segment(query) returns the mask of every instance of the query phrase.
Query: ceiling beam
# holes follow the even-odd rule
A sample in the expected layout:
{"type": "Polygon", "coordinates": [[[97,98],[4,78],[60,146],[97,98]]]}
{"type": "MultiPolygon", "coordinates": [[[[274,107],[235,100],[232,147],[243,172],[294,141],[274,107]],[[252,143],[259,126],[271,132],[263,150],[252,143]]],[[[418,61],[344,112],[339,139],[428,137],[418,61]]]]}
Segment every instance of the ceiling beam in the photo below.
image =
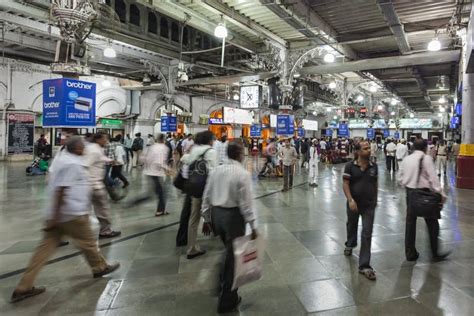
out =
{"type": "Polygon", "coordinates": [[[388,25],[394,36],[400,51],[403,54],[410,52],[411,48],[402,24],[397,14],[393,5],[392,0],[377,0],[377,5],[382,12],[388,25]]]}
{"type": "Polygon", "coordinates": [[[432,105],[430,97],[428,96],[426,84],[424,80],[421,76],[418,70],[417,70],[415,66],[413,70],[413,75],[416,80],[417,84],[423,95],[425,101],[427,105],[429,105],[430,108],[432,108],[432,105]]]}
{"type": "Polygon", "coordinates": [[[460,50],[451,50],[449,51],[427,52],[416,54],[400,56],[385,57],[368,59],[343,63],[338,63],[304,67],[300,70],[300,74],[311,75],[316,75],[340,73],[346,72],[363,71],[392,68],[410,67],[420,65],[437,64],[451,62],[458,62],[460,55],[460,50]]]}
{"type": "Polygon", "coordinates": [[[287,46],[287,42],[282,38],[278,36],[259,24],[255,22],[251,19],[243,15],[238,11],[230,7],[221,1],[213,0],[203,0],[199,2],[201,6],[205,7],[209,11],[215,14],[224,16],[224,19],[233,24],[256,36],[266,39],[280,46],[280,48],[284,48],[287,46]]]}
{"type": "Polygon", "coordinates": [[[179,84],[178,87],[197,85],[209,85],[226,84],[228,85],[233,84],[237,84],[241,82],[255,81],[267,79],[275,76],[276,72],[263,72],[261,73],[250,74],[248,73],[241,73],[233,75],[225,76],[214,77],[194,79],[179,84]]]}

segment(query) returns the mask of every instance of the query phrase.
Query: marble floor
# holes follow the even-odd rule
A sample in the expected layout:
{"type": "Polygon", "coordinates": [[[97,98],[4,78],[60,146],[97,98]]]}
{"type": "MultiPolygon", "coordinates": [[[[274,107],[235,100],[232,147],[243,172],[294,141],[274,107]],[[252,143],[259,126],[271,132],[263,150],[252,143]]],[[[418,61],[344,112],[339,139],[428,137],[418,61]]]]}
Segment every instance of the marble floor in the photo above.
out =
{"type": "MultiPolygon", "coordinates": [[[[440,241],[442,248],[454,251],[448,261],[431,263],[425,223],[418,219],[417,242],[420,258],[415,264],[404,260],[405,192],[396,184],[394,175],[388,174],[380,165],[379,192],[372,246],[372,264],[378,273],[376,283],[366,279],[357,272],[358,249],[351,258],[343,255],[345,236],[345,200],[342,190],[342,165],[330,166],[320,164],[319,188],[310,188],[306,182],[306,172],[299,170],[292,191],[281,193],[281,179],[268,178],[254,181],[259,232],[267,239],[263,279],[240,289],[242,300],[240,315],[306,315],[310,314],[333,315],[474,315],[474,191],[455,189],[452,169],[442,181],[449,198],[442,213],[440,241]]],[[[199,236],[200,244],[209,252],[204,256],[191,261],[186,259],[184,249],[175,247],[175,237],[183,198],[168,182],[168,217],[154,218],[155,201],[151,201],[137,208],[124,208],[128,198],[142,193],[147,187],[140,170],[133,169],[128,175],[132,181],[129,196],[123,201],[112,205],[113,227],[122,231],[120,238],[101,241],[101,250],[110,261],[119,261],[122,267],[108,277],[93,279],[85,261],[72,245],[59,248],[52,261],[40,274],[36,284],[47,286],[46,293],[13,305],[8,303],[11,293],[41,236],[43,206],[49,198],[45,192],[45,177],[26,177],[24,173],[25,163],[0,163],[0,315],[214,315],[216,311],[216,281],[223,248],[219,240],[212,237],[199,236]]],[[[256,173],[256,159],[250,159],[247,164],[256,173]]]]}

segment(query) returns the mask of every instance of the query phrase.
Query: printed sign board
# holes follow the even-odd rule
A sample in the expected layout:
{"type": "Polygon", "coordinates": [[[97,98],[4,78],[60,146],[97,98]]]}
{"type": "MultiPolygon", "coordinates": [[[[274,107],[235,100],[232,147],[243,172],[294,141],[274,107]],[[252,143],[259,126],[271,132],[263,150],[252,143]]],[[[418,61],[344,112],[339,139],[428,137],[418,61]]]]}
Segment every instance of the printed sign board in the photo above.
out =
{"type": "Polygon", "coordinates": [[[349,133],[348,124],[342,123],[340,123],[339,126],[338,132],[338,136],[345,137],[349,137],[349,133]]]}
{"type": "Polygon", "coordinates": [[[33,153],[34,145],[34,120],[35,118],[33,114],[21,113],[9,113],[7,117],[8,119],[8,154],[28,154],[33,153]]]}
{"type": "Polygon", "coordinates": [[[374,139],[375,137],[375,132],[373,128],[369,128],[368,130],[367,128],[367,138],[370,139],[374,139]]]}
{"type": "Polygon", "coordinates": [[[175,116],[162,116],[161,119],[161,132],[176,132],[177,130],[177,117],[175,116]]]}
{"type": "Polygon", "coordinates": [[[250,137],[261,137],[261,125],[257,124],[252,124],[250,128],[250,137]]]}

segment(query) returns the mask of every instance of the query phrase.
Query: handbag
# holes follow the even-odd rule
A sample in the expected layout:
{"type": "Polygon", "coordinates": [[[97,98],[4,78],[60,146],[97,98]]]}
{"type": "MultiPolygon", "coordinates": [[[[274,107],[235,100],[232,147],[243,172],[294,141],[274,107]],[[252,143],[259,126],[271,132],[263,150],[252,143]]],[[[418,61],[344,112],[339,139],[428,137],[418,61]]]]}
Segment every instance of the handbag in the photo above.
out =
{"type": "Polygon", "coordinates": [[[182,176],[182,172],[181,168],[179,168],[177,173],[173,181],[173,185],[178,189],[182,191],[184,191],[185,187],[186,179],[182,176]]]}
{"type": "MultiPolygon", "coordinates": [[[[411,207],[414,211],[417,217],[437,219],[441,218],[440,214],[442,207],[442,196],[438,193],[431,190],[427,188],[412,189],[410,200],[411,207]]],[[[419,167],[419,172],[417,178],[417,187],[418,187],[420,176],[422,172],[423,168],[422,163],[424,158],[424,154],[420,160],[419,167]]]]}

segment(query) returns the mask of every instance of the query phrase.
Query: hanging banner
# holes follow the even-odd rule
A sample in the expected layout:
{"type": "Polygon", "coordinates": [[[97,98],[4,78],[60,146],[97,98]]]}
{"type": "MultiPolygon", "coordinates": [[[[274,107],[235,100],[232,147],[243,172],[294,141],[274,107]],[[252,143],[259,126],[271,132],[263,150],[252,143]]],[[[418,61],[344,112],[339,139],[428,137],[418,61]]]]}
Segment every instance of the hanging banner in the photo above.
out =
{"type": "Polygon", "coordinates": [[[318,129],[318,121],[312,120],[303,119],[302,121],[302,125],[305,130],[310,130],[317,131],[318,129]]]}
{"type": "Polygon", "coordinates": [[[332,137],[333,133],[332,129],[326,129],[326,136],[328,136],[332,137]]]}
{"type": "Polygon", "coordinates": [[[161,119],[161,132],[176,132],[177,130],[177,117],[175,116],[162,116],[161,119]]]}
{"type": "Polygon", "coordinates": [[[288,115],[277,115],[277,122],[276,131],[277,135],[289,135],[290,133],[290,116],[288,115]]]}
{"type": "Polygon", "coordinates": [[[383,132],[383,136],[386,138],[390,136],[390,134],[389,129],[384,129],[383,132]]]}
{"type": "Polygon", "coordinates": [[[294,117],[293,115],[289,115],[289,135],[293,135],[295,131],[294,121],[294,117]]]}
{"type": "Polygon", "coordinates": [[[400,134],[399,131],[396,131],[394,134],[394,138],[398,140],[400,138],[400,134]]]}
{"type": "Polygon", "coordinates": [[[303,137],[305,136],[305,132],[304,128],[300,127],[298,129],[298,135],[299,137],[303,137]]]}
{"type": "Polygon", "coordinates": [[[345,137],[349,137],[349,133],[348,124],[344,123],[340,123],[339,126],[338,132],[338,136],[345,137]]]}
{"type": "Polygon", "coordinates": [[[373,139],[375,138],[375,132],[373,128],[369,128],[368,130],[367,128],[367,138],[372,140],[373,139]]]}
{"type": "Polygon", "coordinates": [[[33,114],[21,113],[9,113],[7,117],[8,121],[8,154],[29,154],[33,153],[34,145],[34,121],[35,117],[33,114]]]}
{"type": "Polygon", "coordinates": [[[65,78],[58,79],[44,80],[43,83],[43,127],[88,127],[96,125],[96,84],[94,83],[65,78]]]}
{"type": "Polygon", "coordinates": [[[250,137],[261,137],[261,125],[257,124],[252,124],[250,128],[250,137]]]}

